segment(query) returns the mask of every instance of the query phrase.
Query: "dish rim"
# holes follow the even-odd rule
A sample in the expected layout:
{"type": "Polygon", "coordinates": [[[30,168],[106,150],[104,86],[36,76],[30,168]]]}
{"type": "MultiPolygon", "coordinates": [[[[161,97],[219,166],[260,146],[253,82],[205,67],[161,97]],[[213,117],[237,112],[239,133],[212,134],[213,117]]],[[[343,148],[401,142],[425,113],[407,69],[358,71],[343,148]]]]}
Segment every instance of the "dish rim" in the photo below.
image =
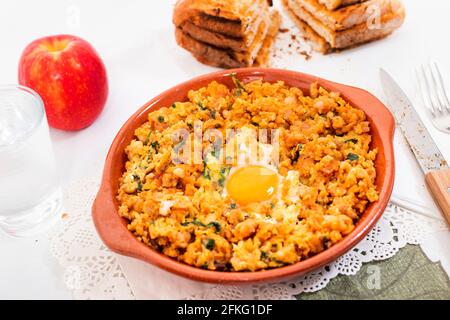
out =
{"type": "MultiPolygon", "coordinates": [[[[117,253],[139,259],[175,274],[189,279],[212,283],[233,284],[271,282],[287,279],[304,274],[317,269],[335,260],[350,250],[366,236],[381,217],[387,207],[394,186],[395,170],[395,163],[393,145],[395,122],[393,116],[383,103],[370,93],[362,89],[334,82],[311,75],[294,71],[278,69],[251,68],[224,70],[196,77],[165,91],[145,104],[126,121],[115,138],[110,148],[106,159],[100,188],[92,208],[92,215],[97,232],[104,243],[108,248],[117,253]],[[114,182],[111,177],[114,173],[114,165],[118,165],[118,157],[122,158],[122,165],[125,160],[123,148],[132,140],[126,138],[134,136],[134,130],[142,124],[138,119],[143,118],[150,112],[171,104],[158,105],[172,96],[179,95],[192,89],[199,89],[203,83],[214,81],[229,83],[233,73],[242,81],[246,82],[262,78],[265,81],[274,82],[274,79],[302,82],[306,85],[316,82],[329,91],[339,92],[343,98],[353,106],[365,112],[371,123],[372,136],[376,135],[382,145],[382,149],[378,156],[383,155],[384,159],[384,168],[377,168],[377,179],[383,179],[379,190],[380,198],[377,202],[370,205],[356,225],[355,230],[338,243],[326,250],[305,260],[283,267],[272,269],[250,272],[229,272],[205,270],[179,262],[149,247],[140,241],[127,229],[125,219],[119,216],[116,197],[117,189],[113,186],[119,182],[114,182]],[[381,170],[385,175],[379,176],[381,170]]],[[[119,176],[123,173],[123,166],[119,176]]]]}

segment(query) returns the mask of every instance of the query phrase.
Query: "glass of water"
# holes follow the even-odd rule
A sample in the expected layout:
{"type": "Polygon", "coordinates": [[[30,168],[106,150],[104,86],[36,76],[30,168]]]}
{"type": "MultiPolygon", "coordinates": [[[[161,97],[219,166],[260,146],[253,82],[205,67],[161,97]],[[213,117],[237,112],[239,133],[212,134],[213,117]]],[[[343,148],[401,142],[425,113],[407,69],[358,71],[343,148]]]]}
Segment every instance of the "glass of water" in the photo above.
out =
{"type": "Polygon", "coordinates": [[[43,101],[37,93],[28,88],[20,86],[0,86],[0,228],[11,235],[21,237],[33,236],[46,230],[56,222],[62,206],[62,196],[57,174],[54,155],[51,143],[43,101]]]}

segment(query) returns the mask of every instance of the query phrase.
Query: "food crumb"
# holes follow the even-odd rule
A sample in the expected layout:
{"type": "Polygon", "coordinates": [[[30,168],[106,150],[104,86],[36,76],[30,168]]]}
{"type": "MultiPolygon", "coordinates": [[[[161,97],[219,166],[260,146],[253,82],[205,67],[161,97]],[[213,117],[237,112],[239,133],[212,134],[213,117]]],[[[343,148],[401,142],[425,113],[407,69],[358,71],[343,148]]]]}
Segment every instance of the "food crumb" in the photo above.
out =
{"type": "Polygon", "coordinates": [[[67,213],[63,213],[61,217],[64,221],[65,220],[69,218],[69,214],[67,213]]]}

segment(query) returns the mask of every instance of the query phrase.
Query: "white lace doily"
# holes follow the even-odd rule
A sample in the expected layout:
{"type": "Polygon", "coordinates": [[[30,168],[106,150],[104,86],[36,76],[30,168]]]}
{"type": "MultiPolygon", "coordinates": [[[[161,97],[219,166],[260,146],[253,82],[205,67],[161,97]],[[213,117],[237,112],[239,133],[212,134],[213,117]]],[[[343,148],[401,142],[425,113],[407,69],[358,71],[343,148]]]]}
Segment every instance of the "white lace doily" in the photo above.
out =
{"type": "MultiPolygon", "coordinates": [[[[137,268],[142,274],[136,274],[127,266],[128,272],[134,276],[129,278],[120,263],[120,257],[108,250],[103,244],[96,233],[91,217],[91,206],[99,186],[98,182],[93,180],[84,180],[71,186],[65,190],[65,209],[67,213],[61,224],[50,236],[51,252],[64,269],[63,282],[73,293],[74,299],[148,299],[160,297],[158,289],[165,286],[170,288],[173,281],[186,281],[164,272],[163,275],[137,268]],[[143,289],[133,285],[131,279],[150,279],[153,286],[143,289]]],[[[354,275],[359,271],[363,263],[387,259],[393,256],[402,248],[408,244],[419,245],[428,233],[447,229],[445,222],[421,216],[391,204],[377,225],[362,242],[346,254],[327,266],[291,281],[267,285],[238,286],[206,285],[188,281],[184,284],[183,297],[175,296],[181,291],[174,287],[174,297],[190,299],[290,299],[303,292],[314,292],[325,288],[331,279],[339,275],[354,275]]]]}

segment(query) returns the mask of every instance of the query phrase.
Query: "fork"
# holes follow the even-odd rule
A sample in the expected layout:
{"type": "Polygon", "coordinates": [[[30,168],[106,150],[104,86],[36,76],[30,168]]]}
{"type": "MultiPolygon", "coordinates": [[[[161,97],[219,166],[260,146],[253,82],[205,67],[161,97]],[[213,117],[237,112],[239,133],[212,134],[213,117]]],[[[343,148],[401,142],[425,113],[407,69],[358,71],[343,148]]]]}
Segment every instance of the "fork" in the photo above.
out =
{"type": "Polygon", "coordinates": [[[439,130],[450,134],[450,102],[445,87],[443,78],[438,66],[437,63],[432,63],[428,65],[422,65],[420,69],[417,71],[417,75],[419,86],[424,103],[429,112],[432,123],[439,130]]]}

